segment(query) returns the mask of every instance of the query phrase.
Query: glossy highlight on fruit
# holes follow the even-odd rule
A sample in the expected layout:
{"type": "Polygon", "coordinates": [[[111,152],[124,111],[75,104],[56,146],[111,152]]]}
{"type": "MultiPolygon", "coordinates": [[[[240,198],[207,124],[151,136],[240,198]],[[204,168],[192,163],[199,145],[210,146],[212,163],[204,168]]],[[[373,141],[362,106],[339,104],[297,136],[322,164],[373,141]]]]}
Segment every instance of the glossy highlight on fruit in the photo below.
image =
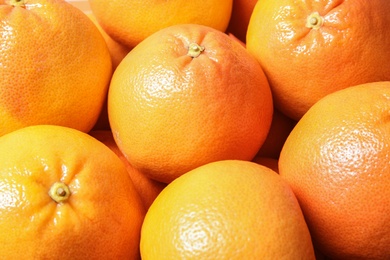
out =
{"type": "Polygon", "coordinates": [[[108,97],[108,116],[115,141],[130,164],[149,177],[160,182],[168,183],[188,171],[209,162],[226,159],[252,160],[265,140],[271,125],[273,110],[272,95],[266,78],[259,63],[240,43],[227,35],[210,27],[192,24],[183,24],[166,28],[150,36],[130,51],[115,71],[110,85],[108,97]]]}
{"type": "Polygon", "coordinates": [[[203,165],[179,177],[172,182],[161,192],[147,212],[141,231],[141,255],[143,260],[184,259],[230,259],[234,260],[249,259],[302,259],[315,260],[314,253],[310,235],[299,205],[290,187],[277,173],[270,169],[252,162],[233,160],[224,160],[203,165]]]}
{"type": "Polygon", "coordinates": [[[140,232],[145,212],[144,206],[124,165],[117,155],[102,143],[85,133],[71,128],[51,125],[38,125],[26,127],[0,137],[0,254],[2,259],[139,259],[139,250],[140,232]]]}
{"type": "Polygon", "coordinates": [[[2,0],[0,6],[0,136],[18,129],[32,125],[46,124],[59,125],[74,128],[84,132],[90,131],[96,122],[103,106],[112,72],[111,60],[107,46],[101,34],[85,14],[65,1],[51,0],[34,0],[6,1],[2,0]]]}
{"type": "Polygon", "coordinates": [[[384,47],[390,45],[390,18],[388,14],[390,9],[390,1],[384,0],[362,1],[328,1],[258,0],[254,9],[248,27],[246,38],[247,49],[256,57],[261,64],[270,83],[276,108],[283,113],[295,120],[299,120],[313,104],[330,93],[352,86],[371,82],[384,81],[390,80],[390,49],[384,47]]]}
{"type": "Polygon", "coordinates": [[[389,164],[390,150],[390,82],[374,82],[350,87],[330,94],[313,105],[297,124],[288,137],[281,152],[279,160],[279,173],[291,186],[298,199],[312,235],[314,244],[325,255],[331,259],[386,259],[390,257],[390,207],[390,168],[389,164]]]}

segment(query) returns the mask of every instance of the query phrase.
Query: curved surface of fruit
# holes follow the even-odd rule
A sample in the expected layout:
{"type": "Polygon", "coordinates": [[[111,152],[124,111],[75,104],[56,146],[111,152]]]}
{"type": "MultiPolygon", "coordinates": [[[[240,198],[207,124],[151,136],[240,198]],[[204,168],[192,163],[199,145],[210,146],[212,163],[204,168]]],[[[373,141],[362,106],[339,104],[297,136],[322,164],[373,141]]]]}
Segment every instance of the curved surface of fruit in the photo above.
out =
{"type": "Polygon", "coordinates": [[[223,159],[234,159],[251,160],[255,155],[266,138],[271,123],[273,110],[272,97],[267,80],[258,62],[239,43],[220,31],[204,26],[191,24],[173,26],[160,31],[149,37],[133,49],[123,60],[113,75],[108,96],[108,112],[110,124],[117,145],[132,165],[150,177],[161,182],[169,182],[187,171],[206,163],[223,159]]]}
{"type": "Polygon", "coordinates": [[[279,172],[278,165],[278,159],[270,157],[266,157],[258,155],[256,155],[252,161],[253,162],[267,167],[271,169],[277,173],[279,172]]]}
{"type": "Polygon", "coordinates": [[[134,47],[148,36],[162,29],[173,25],[194,23],[211,27],[224,32],[228,25],[230,19],[233,2],[233,0],[212,0],[206,1],[170,0],[161,1],[159,0],[142,0],[144,1],[134,0],[127,1],[113,0],[109,1],[103,0],[89,0],[93,12],[103,29],[115,40],[130,48],[134,47]]]}
{"type": "Polygon", "coordinates": [[[137,191],[141,198],[146,209],[148,209],[160,192],[165,188],[166,184],[154,180],[149,178],[136,169],[132,166],[130,164],[118,147],[116,143],[110,130],[94,130],[89,133],[90,135],[103,143],[113,151],[122,160],[125,165],[137,191]]]}
{"type": "Polygon", "coordinates": [[[93,127],[99,115],[103,105],[112,73],[111,62],[106,43],[94,24],[81,11],[64,1],[46,0],[35,0],[23,1],[11,0],[9,1],[0,1],[0,80],[0,136],[25,126],[41,124],[53,124],[71,127],[87,133],[93,127]]]}
{"type": "Polygon", "coordinates": [[[113,69],[113,72],[119,64],[128,53],[129,53],[130,49],[112,39],[104,30],[98,22],[96,18],[92,12],[88,12],[87,15],[94,23],[98,29],[101,33],[106,42],[108,49],[110,53],[113,69]]]}
{"type": "Polygon", "coordinates": [[[390,255],[390,189],[390,168],[389,164],[390,152],[390,82],[366,83],[365,84],[344,89],[331,94],[317,102],[300,120],[287,139],[281,153],[279,161],[279,173],[291,186],[299,201],[311,232],[314,242],[323,253],[333,259],[388,259],[390,255]]]}
{"type": "MultiPolygon", "coordinates": [[[[96,19],[92,12],[88,12],[87,15],[94,23],[101,33],[106,42],[111,57],[113,72],[126,55],[129,53],[130,49],[112,39],[104,30],[100,25],[96,19]]],[[[110,127],[108,118],[107,103],[107,99],[105,99],[100,115],[95,124],[92,130],[110,130],[110,127]]]]}
{"type": "Polygon", "coordinates": [[[174,259],[286,259],[314,259],[314,253],[309,232],[298,203],[290,187],[282,180],[278,174],[266,167],[247,161],[228,161],[215,162],[204,165],[185,174],[173,181],[161,192],[152,205],[145,217],[141,232],[141,255],[143,260],[174,259]]]}
{"type": "Polygon", "coordinates": [[[141,226],[145,212],[141,201],[121,160],[108,148],[90,136],[74,129],[57,126],[40,125],[23,128],[0,137],[0,256],[6,259],[137,259],[139,255],[139,243],[141,226]]]}
{"type": "Polygon", "coordinates": [[[276,108],[293,119],[298,120],[313,104],[326,95],[338,90],[351,86],[371,82],[390,80],[390,49],[383,47],[390,45],[390,18],[388,14],[390,10],[390,1],[384,0],[375,0],[371,1],[357,0],[296,1],[288,0],[277,1],[269,0],[262,0],[257,2],[252,14],[247,33],[247,47],[250,52],[255,55],[261,64],[269,80],[273,94],[276,108]]]}

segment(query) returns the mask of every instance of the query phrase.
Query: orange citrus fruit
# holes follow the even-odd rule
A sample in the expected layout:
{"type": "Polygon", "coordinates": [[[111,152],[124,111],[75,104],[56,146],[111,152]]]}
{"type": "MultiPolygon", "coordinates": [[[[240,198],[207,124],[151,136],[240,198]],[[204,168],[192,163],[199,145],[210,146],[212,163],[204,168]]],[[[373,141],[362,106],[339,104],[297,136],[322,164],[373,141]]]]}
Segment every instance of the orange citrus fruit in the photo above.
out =
{"type": "Polygon", "coordinates": [[[331,259],[389,259],[390,255],[390,167],[389,163],[390,153],[390,82],[378,82],[376,83],[367,83],[337,91],[323,98],[310,108],[297,124],[288,137],[282,150],[279,161],[279,173],[290,184],[300,203],[315,243],[319,250],[331,259]]]}
{"type": "Polygon", "coordinates": [[[5,259],[138,259],[139,253],[140,231],[145,212],[140,199],[122,161],[107,147],[88,135],[72,128],[50,125],[37,125],[20,129],[0,137],[0,255],[5,259]]]}
{"type": "Polygon", "coordinates": [[[314,259],[314,251],[309,232],[299,205],[290,187],[279,175],[270,169],[252,162],[228,160],[210,163],[197,168],[181,176],[168,185],[159,195],[149,209],[146,215],[142,226],[140,247],[142,260],[175,259],[276,259],[314,259]]]}
{"type": "Polygon", "coordinates": [[[159,0],[143,0],[145,1],[133,0],[129,1],[115,0],[108,1],[104,0],[89,0],[93,12],[103,29],[115,40],[130,48],[135,46],[147,37],[156,32],[162,29],[173,25],[193,23],[208,26],[224,32],[228,25],[231,16],[232,4],[233,0],[212,0],[206,1],[170,0],[163,1],[159,0]]]}
{"type": "Polygon", "coordinates": [[[115,70],[115,69],[120,62],[127,54],[130,50],[130,49],[112,39],[104,30],[100,25],[97,20],[94,14],[92,13],[90,5],[88,0],[84,0],[76,1],[68,0],[69,3],[81,10],[90,18],[97,27],[101,33],[106,43],[109,50],[112,62],[113,70],[115,70]]]}
{"type": "Polygon", "coordinates": [[[386,0],[358,1],[324,1],[262,0],[257,2],[250,20],[247,33],[247,48],[261,63],[270,82],[276,107],[283,113],[296,120],[300,119],[309,108],[320,99],[328,94],[347,87],[370,82],[390,80],[390,49],[386,47],[390,45],[390,18],[388,14],[390,9],[390,1],[386,0]]]}
{"type": "Polygon", "coordinates": [[[246,38],[247,30],[252,13],[255,6],[258,0],[233,0],[233,4],[232,9],[231,18],[229,22],[228,27],[226,31],[234,35],[243,42],[246,42],[246,38]]]}
{"type": "Polygon", "coordinates": [[[110,130],[96,130],[89,132],[90,135],[103,143],[116,153],[118,157],[122,160],[125,165],[137,191],[141,198],[146,209],[148,209],[154,200],[161,191],[165,188],[166,184],[159,182],[149,178],[136,169],[131,165],[123,154],[119,149],[116,143],[110,130]]]}
{"type": "Polygon", "coordinates": [[[117,145],[132,165],[151,178],[163,182],[169,182],[188,171],[209,162],[225,159],[234,159],[251,160],[255,155],[266,138],[271,123],[273,110],[272,97],[268,83],[260,65],[246,50],[243,46],[224,33],[207,26],[188,24],[169,27],[154,34],[135,47],[124,59],[113,74],[108,97],[108,112],[111,128],[117,145]]]}
{"type": "Polygon", "coordinates": [[[0,55],[0,136],[20,128],[31,125],[44,124],[60,125],[74,128],[84,132],[90,131],[98,118],[104,102],[112,72],[111,61],[107,46],[101,34],[96,27],[83,12],[66,2],[53,0],[9,0],[0,2],[0,44],[1,48],[0,55]]]}

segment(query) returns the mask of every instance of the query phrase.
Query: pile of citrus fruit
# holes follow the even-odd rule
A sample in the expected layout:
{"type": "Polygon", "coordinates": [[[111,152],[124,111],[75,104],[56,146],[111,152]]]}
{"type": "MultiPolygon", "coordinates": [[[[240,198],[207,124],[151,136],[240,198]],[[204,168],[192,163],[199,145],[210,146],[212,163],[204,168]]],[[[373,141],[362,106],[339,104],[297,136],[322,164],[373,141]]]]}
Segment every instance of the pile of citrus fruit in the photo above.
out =
{"type": "Polygon", "coordinates": [[[390,259],[390,51],[387,47],[390,43],[390,0],[355,1],[230,0],[190,1],[186,0],[146,1],[92,0],[77,1],[51,0],[0,0],[0,259],[274,259],[379,259],[390,259]]]}

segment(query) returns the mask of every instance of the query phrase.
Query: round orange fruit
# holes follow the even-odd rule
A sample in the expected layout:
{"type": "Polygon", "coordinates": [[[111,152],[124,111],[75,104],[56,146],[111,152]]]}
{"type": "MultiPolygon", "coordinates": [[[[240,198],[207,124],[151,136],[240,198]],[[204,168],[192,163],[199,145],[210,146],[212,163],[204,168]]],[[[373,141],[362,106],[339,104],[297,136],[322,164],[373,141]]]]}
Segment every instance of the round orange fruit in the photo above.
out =
{"type": "Polygon", "coordinates": [[[331,259],[389,259],[390,255],[390,167],[389,163],[390,153],[390,82],[374,82],[351,87],[330,94],[313,105],[297,124],[288,137],[282,150],[279,160],[279,173],[291,186],[299,201],[313,238],[314,243],[323,254],[331,259]]]}
{"type": "Polygon", "coordinates": [[[264,141],[270,128],[273,111],[272,97],[268,82],[258,62],[246,50],[241,44],[224,33],[206,26],[191,24],[171,26],[154,34],[135,47],[124,59],[117,68],[112,78],[108,98],[108,112],[110,124],[117,145],[132,165],[148,176],[158,181],[167,183],[188,171],[209,162],[225,159],[233,159],[252,160],[264,141]]]}
{"type": "Polygon", "coordinates": [[[227,259],[231,260],[252,259],[307,259],[314,260],[314,252],[309,231],[298,203],[290,187],[278,174],[266,167],[247,161],[228,160],[210,163],[197,168],[181,176],[168,185],[159,195],[149,209],[145,217],[141,232],[141,241],[140,246],[142,259],[146,260],[171,259],[227,259]]]}
{"type": "Polygon", "coordinates": [[[109,148],[87,134],[71,128],[49,125],[38,125],[19,129],[0,138],[0,256],[5,259],[139,259],[139,249],[140,231],[145,212],[141,200],[122,162],[109,148]]]}
{"type": "Polygon", "coordinates": [[[193,23],[208,26],[224,32],[226,29],[230,20],[233,0],[212,0],[206,1],[170,0],[160,1],[162,0],[132,0],[128,1],[114,0],[109,1],[103,0],[89,0],[92,10],[98,21],[106,32],[115,40],[130,48],[134,47],[148,36],[162,29],[173,25],[193,23]]]}
{"type": "Polygon", "coordinates": [[[75,7],[64,1],[52,0],[10,0],[0,2],[0,104],[0,136],[20,128],[31,125],[46,124],[60,125],[87,132],[93,127],[98,118],[103,106],[112,72],[111,60],[107,46],[101,34],[96,27],[85,14],[75,7]]]}
{"type": "Polygon", "coordinates": [[[385,47],[390,45],[390,18],[388,14],[390,9],[390,1],[386,0],[358,1],[318,1],[314,0],[306,1],[283,0],[279,1],[269,0],[262,0],[257,2],[252,14],[248,27],[247,36],[247,48],[260,62],[270,82],[276,107],[283,113],[298,121],[306,111],[321,98],[335,91],[355,85],[372,82],[390,80],[390,49],[385,47]]]}

